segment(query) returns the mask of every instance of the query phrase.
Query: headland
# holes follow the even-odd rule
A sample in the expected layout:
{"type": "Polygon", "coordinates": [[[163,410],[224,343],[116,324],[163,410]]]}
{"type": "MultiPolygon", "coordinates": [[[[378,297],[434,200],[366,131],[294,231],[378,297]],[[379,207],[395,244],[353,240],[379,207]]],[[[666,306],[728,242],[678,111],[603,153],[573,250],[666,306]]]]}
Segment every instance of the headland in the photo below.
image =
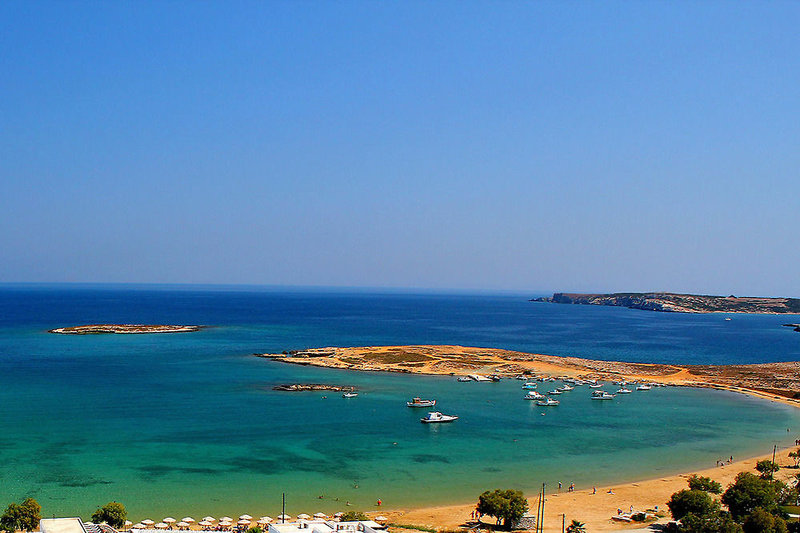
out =
{"type": "Polygon", "coordinates": [[[800,299],[792,298],[746,297],[683,294],[664,292],[642,293],[583,294],[579,293],[554,293],[552,297],[535,298],[530,301],[566,304],[617,306],[635,309],[665,312],[694,313],[738,313],[761,314],[800,314],[800,299]]]}
{"type": "Polygon", "coordinates": [[[689,365],[632,363],[526,353],[499,349],[457,346],[418,345],[413,346],[329,347],[276,354],[255,354],[287,363],[363,371],[381,371],[438,375],[494,374],[502,376],[534,375],[561,376],[585,379],[641,381],[671,385],[723,389],[781,401],[800,406],[800,362],[787,362],[741,365],[689,365]]]}
{"type": "Polygon", "coordinates": [[[86,325],[66,327],[51,329],[48,333],[79,335],[110,334],[152,334],[167,333],[194,332],[202,329],[206,326],[194,325],[155,325],[133,324],[93,324],[86,325]]]}

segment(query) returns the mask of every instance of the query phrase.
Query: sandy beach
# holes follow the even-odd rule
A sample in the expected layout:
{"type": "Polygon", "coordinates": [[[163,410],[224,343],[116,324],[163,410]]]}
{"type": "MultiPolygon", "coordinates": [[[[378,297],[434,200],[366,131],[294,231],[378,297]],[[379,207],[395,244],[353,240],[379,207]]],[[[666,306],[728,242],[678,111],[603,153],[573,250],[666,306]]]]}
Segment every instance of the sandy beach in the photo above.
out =
{"type": "MultiPolygon", "coordinates": [[[[547,487],[546,509],[544,531],[561,531],[562,517],[564,513],[567,525],[574,519],[585,523],[588,531],[600,531],[634,529],[643,527],[642,523],[629,523],[612,520],[619,508],[626,513],[633,507],[634,511],[644,511],[648,509],[663,511],[667,516],[658,521],[663,522],[670,519],[667,503],[672,493],[687,488],[687,479],[693,474],[710,477],[726,488],[740,471],[753,471],[757,460],[773,458],[769,455],[741,460],[723,466],[671,476],[609,486],[597,486],[593,495],[593,487],[576,487],[575,492],[567,492],[568,479],[564,481],[564,486],[559,493],[556,487],[547,487]]],[[[381,513],[394,523],[419,525],[448,529],[476,526],[476,521],[469,519],[475,503],[460,505],[413,509],[386,510],[381,513]]],[[[793,465],[794,461],[788,457],[789,448],[778,452],[776,460],[782,469],[776,475],[776,479],[787,479],[797,474],[799,470],[783,468],[788,465],[793,465]]],[[[526,494],[532,515],[536,514],[538,494],[526,494]]],[[[484,522],[494,524],[492,517],[485,517],[484,522]]]]}

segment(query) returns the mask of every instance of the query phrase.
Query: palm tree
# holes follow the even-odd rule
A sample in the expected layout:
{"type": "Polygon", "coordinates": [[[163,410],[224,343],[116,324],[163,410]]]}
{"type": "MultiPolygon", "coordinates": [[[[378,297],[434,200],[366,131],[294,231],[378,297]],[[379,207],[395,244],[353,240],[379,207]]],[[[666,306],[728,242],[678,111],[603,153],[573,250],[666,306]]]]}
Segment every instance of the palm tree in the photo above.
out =
{"type": "Polygon", "coordinates": [[[585,524],[573,519],[570,524],[566,529],[566,533],[586,533],[585,524]]]}

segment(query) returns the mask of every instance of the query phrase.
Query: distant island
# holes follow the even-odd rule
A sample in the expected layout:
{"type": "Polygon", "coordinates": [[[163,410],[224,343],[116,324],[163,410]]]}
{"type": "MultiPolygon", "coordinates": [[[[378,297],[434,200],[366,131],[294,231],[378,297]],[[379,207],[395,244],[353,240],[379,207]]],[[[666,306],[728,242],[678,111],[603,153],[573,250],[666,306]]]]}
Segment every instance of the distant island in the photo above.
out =
{"type": "Polygon", "coordinates": [[[165,333],[194,332],[204,328],[204,326],[194,325],[154,325],[132,324],[93,324],[86,325],[57,328],[49,330],[50,333],[78,335],[107,334],[148,334],[165,333]]]}
{"type": "Polygon", "coordinates": [[[643,293],[582,294],[574,293],[554,293],[552,297],[535,298],[530,301],[567,304],[619,306],[634,309],[665,312],[696,313],[717,313],[800,314],[800,299],[790,298],[774,298],[700,295],[660,292],[643,293]]]}

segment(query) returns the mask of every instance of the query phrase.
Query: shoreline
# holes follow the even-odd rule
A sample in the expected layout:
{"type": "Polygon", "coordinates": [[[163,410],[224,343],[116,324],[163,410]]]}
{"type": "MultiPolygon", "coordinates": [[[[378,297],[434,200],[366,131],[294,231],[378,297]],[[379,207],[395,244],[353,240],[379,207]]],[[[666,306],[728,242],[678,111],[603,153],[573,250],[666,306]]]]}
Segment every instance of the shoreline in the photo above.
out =
{"type": "MultiPolygon", "coordinates": [[[[330,347],[280,354],[255,354],[284,363],[370,372],[383,371],[424,375],[451,376],[496,373],[507,377],[524,373],[615,381],[622,380],[651,382],[674,386],[708,388],[743,394],[799,408],[800,399],[752,386],[756,384],[769,390],[782,377],[771,374],[778,367],[788,373],[795,372],[800,363],[772,363],[760,365],[685,365],[632,363],[530,354],[493,349],[455,346],[385,346],[379,347],[338,348],[330,347]],[[743,374],[752,374],[755,368],[762,374],[745,382],[743,374]]],[[[659,522],[671,520],[666,502],[673,493],[688,487],[686,480],[693,474],[710,477],[726,488],[740,471],[753,471],[757,460],[771,459],[771,453],[735,461],[726,466],[680,472],[673,475],[642,479],[610,486],[584,487],[568,493],[565,486],[561,492],[548,493],[544,531],[560,531],[562,514],[568,523],[573,519],[584,522],[589,531],[604,531],[641,528],[650,523],[622,522],[611,519],[618,511],[657,509],[666,515],[659,522]]],[[[469,517],[475,502],[453,505],[383,509],[368,513],[385,515],[390,523],[425,526],[440,529],[475,527],[480,525],[469,517]]],[[[794,446],[779,446],[776,462],[783,468],[776,474],[777,479],[789,479],[800,470],[784,467],[794,463],[787,455],[794,446]]],[[[530,514],[535,514],[539,495],[527,494],[530,514]]],[[[785,393],[792,393],[792,389],[777,389],[785,393]]],[[[484,524],[493,523],[491,517],[484,524]]]]}

